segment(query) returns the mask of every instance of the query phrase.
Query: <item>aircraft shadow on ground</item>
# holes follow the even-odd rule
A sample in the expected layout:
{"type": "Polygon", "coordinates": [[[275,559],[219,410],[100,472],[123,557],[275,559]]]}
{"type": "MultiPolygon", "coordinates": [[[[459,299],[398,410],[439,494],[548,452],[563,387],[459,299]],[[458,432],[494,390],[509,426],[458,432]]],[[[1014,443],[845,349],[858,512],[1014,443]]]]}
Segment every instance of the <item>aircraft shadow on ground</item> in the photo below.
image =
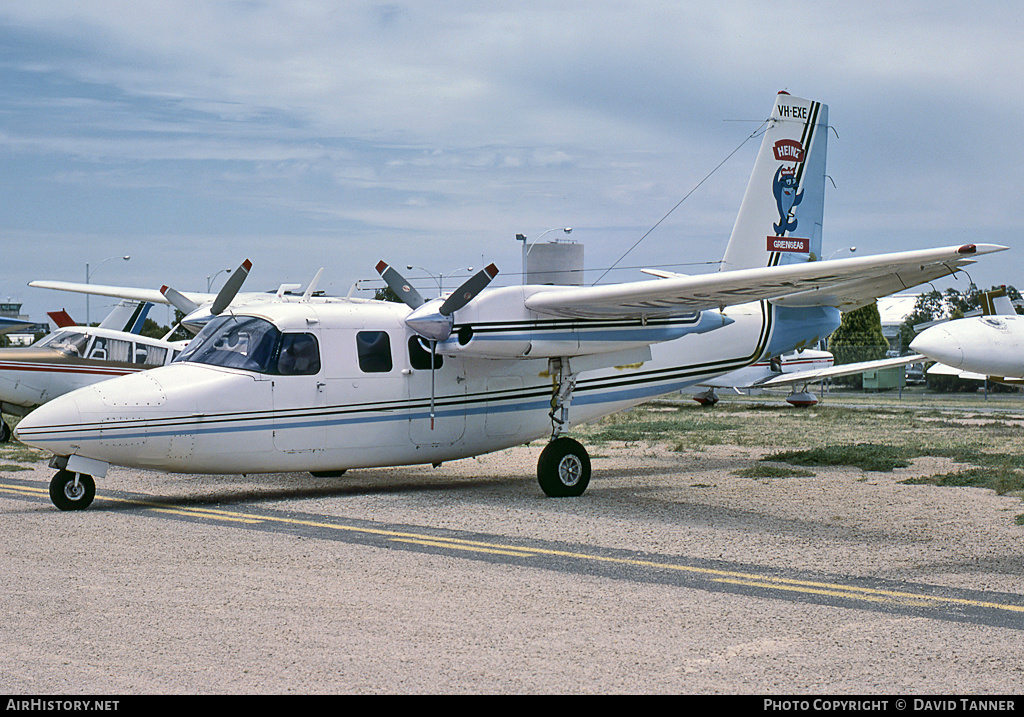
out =
{"type": "Polygon", "coordinates": [[[251,489],[233,489],[199,494],[170,496],[129,494],[126,500],[120,496],[106,501],[101,491],[97,493],[96,502],[89,510],[131,511],[149,507],[210,507],[267,503],[294,500],[307,500],[382,495],[429,493],[459,493],[476,492],[501,486],[510,486],[520,483],[521,479],[505,478],[500,480],[479,478],[424,480],[399,479],[385,483],[376,478],[373,482],[358,482],[358,477],[353,475],[352,479],[333,478],[329,479],[311,478],[307,481],[321,484],[290,487],[251,489]],[[331,481],[329,485],[323,485],[325,480],[331,481]]]}

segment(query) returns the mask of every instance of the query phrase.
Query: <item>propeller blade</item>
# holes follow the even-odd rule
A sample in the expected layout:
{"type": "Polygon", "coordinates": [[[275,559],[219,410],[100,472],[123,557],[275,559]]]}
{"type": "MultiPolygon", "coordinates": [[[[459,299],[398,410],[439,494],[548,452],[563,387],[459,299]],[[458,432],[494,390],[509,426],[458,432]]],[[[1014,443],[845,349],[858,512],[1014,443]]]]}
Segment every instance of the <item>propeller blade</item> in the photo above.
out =
{"type": "Polygon", "coordinates": [[[241,287],[249,272],[252,265],[250,260],[246,259],[238,269],[230,274],[225,283],[212,304],[211,311],[212,315],[218,315],[228,307],[241,287]]]}
{"type": "Polygon", "coordinates": [[[399,272],[382,260],[376,265],[376,269],[389,288],[405,303],[414,311],[426,302],[423,298],[405,279],[399,272]]]}
{"type": "Polygon", "coordinates": [[[185,315],[187,315],[199,308],[198,305],[188,299],[179,292],[172,288],[167,286],[162,286],[160,289],[161,294],[167,299],[169,303],[185,315]]]}
{"type": "Polygon", "coordinates": [[[497,267],[492,263],[467,280],[445,300],[439,309],[439,313],[444,316],[448,316],[466,305],[488,285],[498,273],[497,267]]]}

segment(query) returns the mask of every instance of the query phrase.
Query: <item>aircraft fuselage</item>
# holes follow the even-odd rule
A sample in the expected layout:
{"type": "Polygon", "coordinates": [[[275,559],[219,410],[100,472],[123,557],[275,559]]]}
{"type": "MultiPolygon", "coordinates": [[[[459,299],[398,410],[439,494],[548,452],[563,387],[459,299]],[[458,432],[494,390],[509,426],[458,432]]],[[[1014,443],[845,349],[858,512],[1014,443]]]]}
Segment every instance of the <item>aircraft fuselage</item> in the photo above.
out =
{"type": "Polygon", "coordinates": [[[725,321],[717,311],[686,319],[678,326],[635,321],[604,333],[592,331],[599,322],[546,322],[536,315],[515,330],[520,358],[492,359],[482,330],[461,346],[455,341],[439,345],[434,372],[428,345],[402,322],[409,309],[396,303],[290,303],[264,309],[260,318],[241,311],[228,321],[269,321],[290,346],[311,336],[318,348],[317,365],[284,365],[284,349],[273,366],[260,359],[253,330],[237,332],[218,345],[211,341],[201,363],[187,360],[81,389],[37,409],[17,429],[20,440],[63,456],[76,455],[116,465],[190,473],[255,473],[295,471],[328,471],[377,466],[434,463],[495,451],[547,436],[552,432],[551,403],[557,380],[551,357],[532,358],[531,332],[537,333],[537,346],[563,343],[593,343],[568,360],[578,374],[571,403],[571,423],[584,423],[755,362],[764,356],[808,345],[837,328],[840,313],[833,308],[780,309],[763,302],[728,308],[725,321]],[[682,331],[680,338],[651,345],[647,355],[645,331],[682,331]],[[238,360],[240,351],[263,363],[258,368],[238,360]]]}

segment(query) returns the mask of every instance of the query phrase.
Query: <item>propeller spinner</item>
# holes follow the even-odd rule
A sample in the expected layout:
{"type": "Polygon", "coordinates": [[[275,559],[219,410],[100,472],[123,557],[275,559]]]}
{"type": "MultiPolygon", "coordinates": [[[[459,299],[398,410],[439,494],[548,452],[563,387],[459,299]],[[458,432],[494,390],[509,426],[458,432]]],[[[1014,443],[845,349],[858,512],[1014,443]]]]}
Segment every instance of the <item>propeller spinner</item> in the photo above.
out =
{"type": "Polygon", "coordinates": [[[436,391],[434,374],[436,367],[435,354],[438,342],[447,339],[451,334],[454,323],[452,314],[469,303],[474,298],[489,284],[498,273],[496,265],[492,263],[471,277],[443,301],[439,298],[427,302],[399,272],[385,262],[380,260],[376,268],[389,288],[413,310],[405,319],[406,325],[422,337],[429,340],[431,357],[430,426],[433,431],[435,420],[435,395],[436,391]]]}
{"type": "Polygon", "coordinates": [[[420,335],[432,341],[443,341],[450,336],[453,326],[452,314],[466,305],[482,291],[499,272],[498,268],[492,263],[468,279],[445,300],[437,299],[428,302],[411,286],[399,272],[381,260],[376,268],[386,283],[413,311],[405,320],[406,325],[420,335]]]}

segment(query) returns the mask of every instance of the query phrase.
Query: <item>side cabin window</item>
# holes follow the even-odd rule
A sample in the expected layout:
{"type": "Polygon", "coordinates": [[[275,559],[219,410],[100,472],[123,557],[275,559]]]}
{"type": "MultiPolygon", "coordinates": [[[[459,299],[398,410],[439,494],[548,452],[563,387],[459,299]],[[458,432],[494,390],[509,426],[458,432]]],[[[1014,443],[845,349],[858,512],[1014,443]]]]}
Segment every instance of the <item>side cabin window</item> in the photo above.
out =
{"type": "Polygon", "coordinates": [[[361,331],[356,334],[357,353],[360,369],[365,373],[385,373],[392,371],[393,363],[389,335],[383,331],[361,331]]]}
{"type": "Polygon", "coordinates": [[[132,343],[127,341],[102,337],[97,337],[94,341],[89,353],[89,358],[92,359],[126,363],[132,361],[132,343]]]}
{"type": "MultiPolygon", "coordinates": [[[[431,350],[429,341],[419,336],[414,335],[410,337],[408,344],[409,351],[410,365],[414,370],[430,370],[431,366],[431,350]]],[[[440,369],[443,365],[443,356],[435,351],[434,354],[433,368],[440,369]]]]}
{"type": "Polygon", "coordinates": [[[152,346],[138,343],[135,349],[135,363],[146,367],[161,366],[166,363],[167,353],[167,349],[162,347],[152,346]]]}
{"type": "Polygon", "coordinates": [[[280,351],[278,357],[278,366],[277,373],[281,375],[314,375],[320,372],[320,356],[318,343],[314,335],[308,333],[290,334],[282,335],[280,351]]]}

